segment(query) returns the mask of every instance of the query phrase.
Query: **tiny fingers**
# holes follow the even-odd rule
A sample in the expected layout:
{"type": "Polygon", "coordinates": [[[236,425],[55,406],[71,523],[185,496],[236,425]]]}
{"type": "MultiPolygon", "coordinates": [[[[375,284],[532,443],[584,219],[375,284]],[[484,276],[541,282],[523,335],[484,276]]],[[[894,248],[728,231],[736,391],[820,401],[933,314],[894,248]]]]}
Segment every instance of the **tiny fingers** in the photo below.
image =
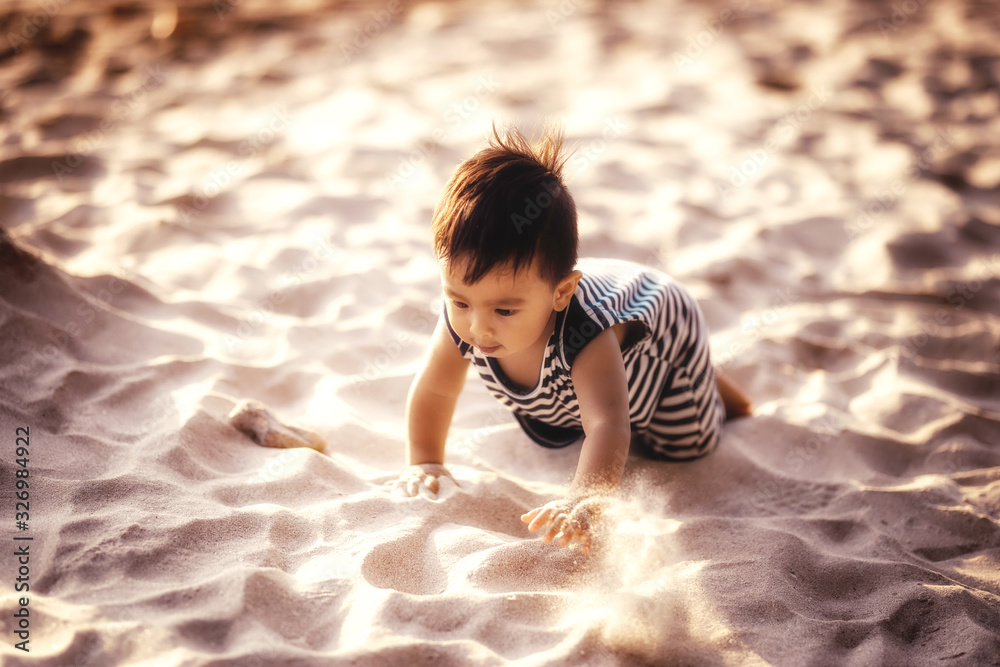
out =
{"type": "Polygon", "coordinates": [[[531,510],[521,516],[521,521],[526,523],[530,523],[543,509],[540,507],[531,510]]]}
{"type": "Polygon", "coordinates": [[[591,527],[590,514],[586,508],[578,508],[572,515],[573,524],[577,527],[578,532],[588,533],[591,527]]]}
{"type": "Polygon", "coordinates": [[[583,553],[590,553],[593,544],[592,515],[590,511],[585,508],[581,508],[574,517],[577,528],[574,537],[580,544],[583,553]]]}
{"type": "Polygon", "coordinates": [[[436,498],[440,488],[440,480],[444,475],[455,481],[443,466],[433,467],[424,467],[417,465],[408,467],[393,484],[392,488],[394,493],[407,497],[416,497],[420,496],[430,499],[436,498]]]}
{"type": "Polygon", "coordinates": [[[587,508],[578,506],[574,508],[564,502],[553,502],[541,507],[533,509],[521,516],[522,522],[527,523],[529,531],[534,532],[546,527],[541,536],[544,543],[550,543],[554,542],[559,546],[564,547],[570,545],[574,541],[580,542],[583,553],[589,553],[592,545],[591,528],[592,521],[590,512],[587,508]]]}
{"type": "Polygon", "coordinates": [[[586,533],[586,529],[581,523],[574,513],[566,521],[558,537],[560,546],[566,546],[574,540],[578,540],[586,533]]]}
{"type": "Polygon", "coordinates": [[[565,513],[560,513],[552,520],[551,524],[542,539],[544,543],[549,543],[558,535],[563,533],[564,527],[568,527],[568,518],[565,513]]]}
{"type": "Polygon", "coordinates": [[[427,474],[426,476],[421,476],[418,483],[418,493],[414,495],[419,495],[427,499],[432,500],[437,497],[437,491],[438,487],[436,478],[427,474]]]}
{"type": "Polygon", "coordinates": [[[528,527],[529,531],[534,532],[538,530],[550,522],[553,518],[554,512],[551,508],[543,507],[530,523],[528,527]]]}

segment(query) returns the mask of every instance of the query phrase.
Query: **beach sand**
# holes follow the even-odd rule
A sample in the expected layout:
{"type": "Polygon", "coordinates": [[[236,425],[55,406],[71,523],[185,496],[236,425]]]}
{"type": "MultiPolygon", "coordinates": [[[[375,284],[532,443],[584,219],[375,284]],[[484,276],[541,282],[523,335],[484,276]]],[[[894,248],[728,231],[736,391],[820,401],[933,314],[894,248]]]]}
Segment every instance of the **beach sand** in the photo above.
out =
{"type": "Polygon", "coordinates": [[[1000,658],[1000,13],[995,2],[822,2],[282,3],[218,0],[208,2],[15,4],[0,25],[0,128],[0,471],[4,545],[0,550],[0,664],[41,665],[723,665],[998,665],[1000,658]],[[450,433],[446,462],[457,477],[434,499],[393,497],[386,487],[404,467],[405,396],[440,311],[440,283],[428,233],[431,210],[451,170],[482,143],[493,119],[532,128],[544,117],[560,119],[576,149],[566,173],[580,212],[581,254],[638,260],[674,275],[699,299],[711,327],[713,357],[755,400],[755,415],[729,423],[718,451],[694,464],[664,464],[632,456],[592,554],[545,545],[518,520],[522,512],[555,498],[574,472],[579,446],[553,451],[534,446],[471,372],[450,433]],[[260,401],[283,421],[319,434],[326,447],[263,448],[230,424],[229,412],[243,400],[260,401]],[[27,531],[16,527],[16,492],[31,492],[27,531]],[[26,432],[29,456],[18,456],[16,437],[26,432]],[[21,566],[31,591],[14,591],[21,566]]]}

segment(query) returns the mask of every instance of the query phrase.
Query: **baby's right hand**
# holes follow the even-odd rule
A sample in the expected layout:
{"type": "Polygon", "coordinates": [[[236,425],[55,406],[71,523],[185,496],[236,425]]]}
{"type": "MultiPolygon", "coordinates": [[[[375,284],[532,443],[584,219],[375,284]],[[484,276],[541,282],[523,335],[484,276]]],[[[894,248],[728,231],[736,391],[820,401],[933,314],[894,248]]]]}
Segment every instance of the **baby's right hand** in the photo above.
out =
{"type": "Polygon", "coordinates": [[[457,482],[444,465],[432,463],[426,463],[409,466],[393,484],[393,493],[409,497],[420,495],[421,489],[426,489],[432,496],[437,494],[439,490],[439,477],[449,477],[457,486],[457,482]]]}

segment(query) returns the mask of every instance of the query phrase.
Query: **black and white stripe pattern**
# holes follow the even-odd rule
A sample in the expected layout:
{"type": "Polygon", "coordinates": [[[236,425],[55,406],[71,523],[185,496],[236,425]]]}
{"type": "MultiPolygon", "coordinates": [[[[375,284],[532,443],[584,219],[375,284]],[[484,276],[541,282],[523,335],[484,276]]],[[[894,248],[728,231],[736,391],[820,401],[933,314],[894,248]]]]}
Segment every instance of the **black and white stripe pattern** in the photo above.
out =
{"type": "Polygon", "coordinates": [[[645,325],[645,335],[622,352],[629,386],[630,421],[651,456],[674,460],[692,459],[703,455],[715,447],[725,415],[710,362],[708,332],[701,312],[692,296],[666,274],[634,263],[608,259],[583,259],[576,266],[584,274],[568,307],[557,314],[556,325],[545,352],[545,359],[538,384],[525,392],[509,382],[496,359],[483,355],[459,338],[443,313],[447,327],[463,356],[471,360],[490,392],[513,413],[527,434],[538,444],[552,448],[570,445],[583,435],[580,410],[570,373],[574,359],[587,343],[612,324],[639,321],[645,325]]]}

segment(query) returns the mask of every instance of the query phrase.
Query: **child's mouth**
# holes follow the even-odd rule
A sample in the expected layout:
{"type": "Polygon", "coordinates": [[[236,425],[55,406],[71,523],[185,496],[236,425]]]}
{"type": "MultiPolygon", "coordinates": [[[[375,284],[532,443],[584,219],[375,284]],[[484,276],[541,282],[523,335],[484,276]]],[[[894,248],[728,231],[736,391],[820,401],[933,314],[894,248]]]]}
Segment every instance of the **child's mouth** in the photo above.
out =
{"type": "Polygon", "coordinates": [[[498,345],[490,347],[483,346],[479,346],[480,351],[485,354],[491,354],[497,351],[502,346],[498,345]]]}

